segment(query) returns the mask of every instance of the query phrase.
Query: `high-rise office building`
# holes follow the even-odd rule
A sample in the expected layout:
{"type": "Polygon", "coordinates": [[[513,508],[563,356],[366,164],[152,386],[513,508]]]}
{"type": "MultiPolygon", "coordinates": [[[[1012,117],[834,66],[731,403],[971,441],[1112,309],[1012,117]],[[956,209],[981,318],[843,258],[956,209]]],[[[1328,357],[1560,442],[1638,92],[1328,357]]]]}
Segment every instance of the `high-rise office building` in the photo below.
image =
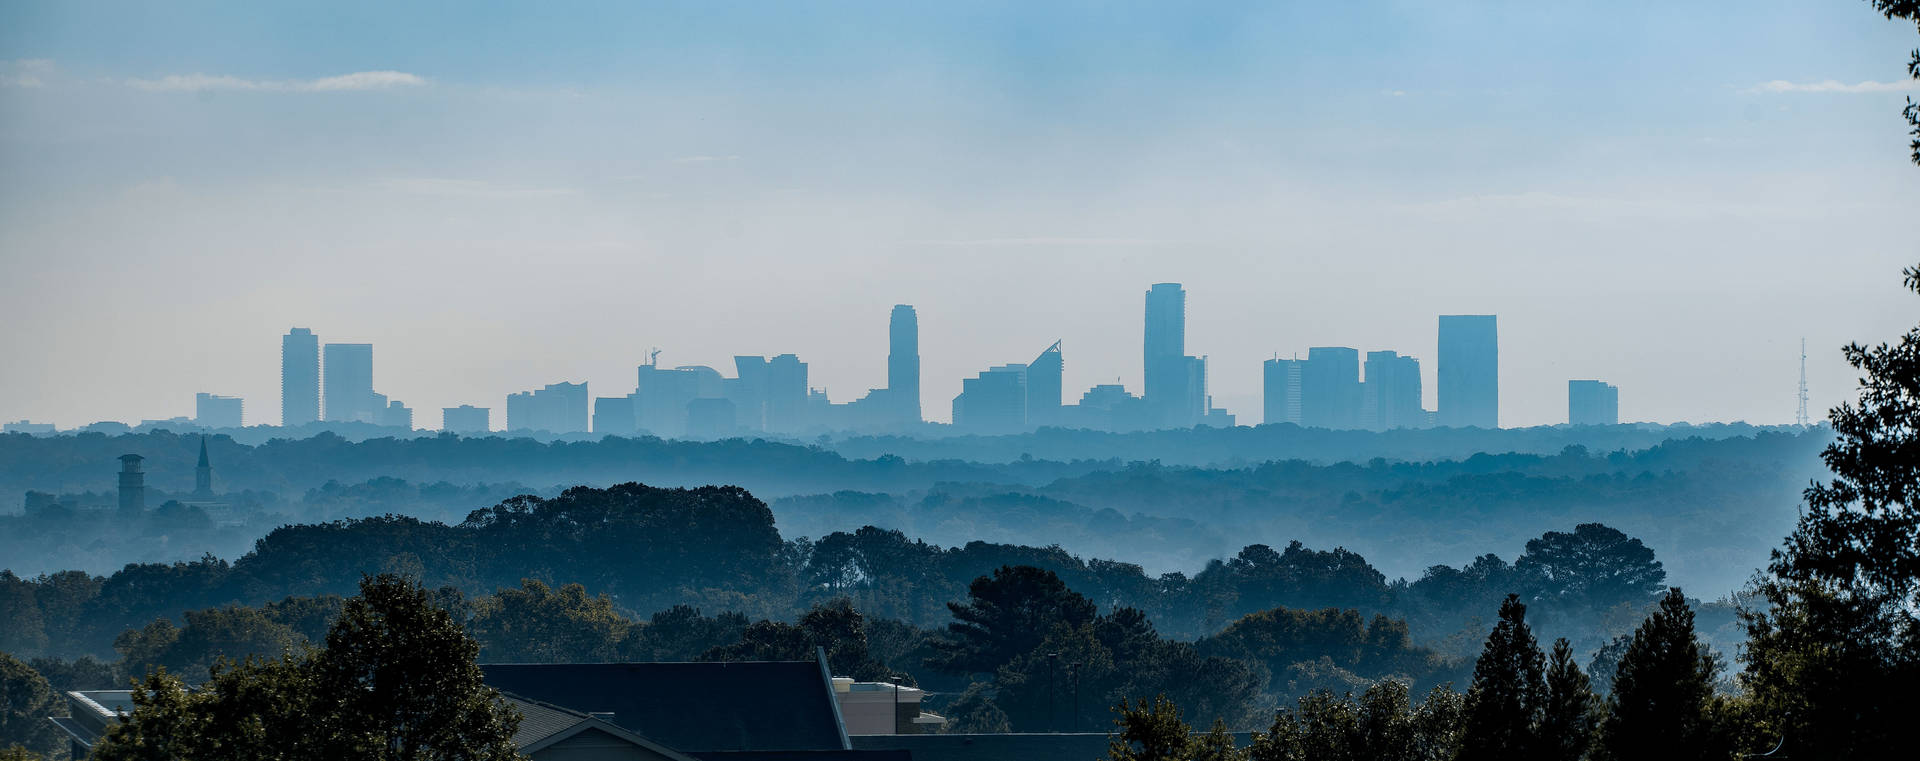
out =
{"type": "Polygon", "coordinates": [[[1060,424],[1062,404],[1062,384],[1064,365],[1060,342],[1056,341],[1026,366],[1025,378],[1026,408],[1025,416],[1027,424],[1039,426],[1060,424]]]}
{"type": "Polygon", "coordinates": [[[490,429],[490,408],[461,405],[457,407],[443,408],[443,431],[458,433],[487,433],[490,429]]]}
{"type": "Polygon", "coordinates": [[[769,362],[764,356],[735,356],[736,377],[723,380],[723,396],[733,404],[735,418],[733,425],[737,428],[749,431],[766,431],[766,410],[768,398],[769,362]]]}
{"type": "Polygon", "coordinates": [[[778,433],[788,433],[801,431],[808,426],[808,365],[792,353],[774,356],[767,364],[766,430],[778,433]]]}
{"type": "Polygon", "coordinates": [[[356,422],[375,423],[382,414],[385,402],[377,398],[372,385],[373,363],[373,348],[371,344],[329,344],[324,345],[323,386],[323,419],[329,422],[356,422]]]}
{"type": "Polygon", "coordinates": [[[738,433],[737,411],[733,402],[725,397],[699,397],[687,403],[687,414],[686,435],[691,438],[706,440],[725,438],[738,433]]]}
{"type": "Polygon", "coordinates": [[[508,431],[541,431],[554,434],[583,433],[589,430],[588,384],[563,382],[548,385],[540,389],[512,394],[507,397],[506,408],[508,431]]]}
{"type": "Polygon", "coordinates": [[[1340,430],[1358,428],[1362,401],[1359,354],[1356,349],[1345,347],[1312,347],[1302,370],[1301,403],[1301,426],[1340,430]]]}
{"type": "Polygon", "coordinates": [[[1422,389],[1419,363],[1416,358],[1398,355],[1395,351],[1367,352],[1361,411],[1361,427],[1376,431],[1425,427],[1426,416],[1422,404],[1422,389]]]}
{"type": "Polygon", "coordinates": [[[1268,424],[1291,423],[1297,425],[1302,424],[1303,384],[1304,360],[1275,358],[1265,361],[1263,368],[1263,422],[1268,424]]]}
{"type": "Polygon", "coordinates": [[[298,426],[316,422],[320,419],[320,357],[318,338],[308,328],[293,328],[283,337],[282,356],[282,426],[298,426]]]}
{"type": "Polygon", "coordinates": [[[1444,315],[1439,317],[1437,386],[1438,396],[1437,423],[1446,427],[1475,427],[1491,429],[1498,427],[1498,348],[1496,315],[1444,315]]]}
{"type": "Polygon", "coordinates": [[[201,427],[212,428],[240,428],[243,424],[243,401],[240,397],[224,396],[207,393],[197,393],[195,399],[195,423],[201,427]]]}
{"type": "Polygon", "coordinates": [[[920,365],[917,314],[911,305],[895,305],[890,315],[887,396],[898,411],[898,422],[916,424],[922,422],[920,365]]]}
{"type": "Polygon", "coordinates": [[[1156,283],[1145,293],[1145,318],[1143,339],[1143,397],[1158,427],[1187,427],[1200,410],[1191,409],[1193,369],[1185,354],[1185,324],[1186,294],[1179,283],[1156,283]]]}
{"type": "Polygon", "coordinates": [[[1618,390],[1616,386],[1596,380],[1570,380],[1568,384],[1568,422],[1573,425],[1615,425],[1619,423],[1618,390]]]}
{"type": "Polygon", "coordinates": [[[1022,430],[1026,422],[1026,365],[1012,364],[992,368],[964,381],[962,393],[954,398],[952,405],[953,424],[956,429],[978,433],[1010,433],[1022,430]]]}

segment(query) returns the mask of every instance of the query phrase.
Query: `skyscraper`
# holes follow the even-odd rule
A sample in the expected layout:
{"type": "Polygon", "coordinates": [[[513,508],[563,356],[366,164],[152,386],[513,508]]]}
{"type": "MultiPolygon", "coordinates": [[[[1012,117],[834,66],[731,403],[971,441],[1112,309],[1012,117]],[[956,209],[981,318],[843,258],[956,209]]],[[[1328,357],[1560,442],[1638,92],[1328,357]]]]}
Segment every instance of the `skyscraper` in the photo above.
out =
{"type": "Polygon", "coordinates": [[[1568,422],[1573,425],[1615,425],[1619,423],[1618,400],[1618,387],[1597,380],[1570,380],[1568,384],[1568,422]]]}
{"type": "Polygon", "coordinates": [[[308,328],[293,328],[283,337],[282,358],[282,426],[298,426],[319,421],[320,384],[320,355],[317,337],[308,328]]]}
{"type": "Polygon", "coordinates": [[[372,386],[373,350],[371,344],[329,344],[324,346],[323,391],[323,419],[329,422],[377,422],[386,405],[383,400],[378,400],[372,386]]]}
{"type": "Polygon", "coordinates": [[[1302,423],[1303,384],[1304,360],[1275,358],[1265,361],[1263,368],[1263,422],[1269,424],[1290,423],[1298,425],[1302,423]]]}
{"type": "Polygon", "coordinates": [[[196,393],[195,424],[208,428],[242,428],[244,403],[241,398],[207,393],[196,393]]]}
{"type": "Polygon", "coordinates": [[[1191,400],[1191,368],[1186,359],[1184,338],[1186,294],[1178,283],[1156,283],[1145,293],[1145,315],[1143,351],[1143,397],[1157,425],[1182,427],[1191,424],[1182,413],[1191,400]]]}
{"type": "Polygon", "coordinates": [[[1359,351],[1348,347],[1312,347],[1302,370],[1301,403],[1301,426],[1341,430],[1359,428],[1361,398],[1359,351]]]}
{"type": "Polygon", "coordinates": [[[1498,427],[1498,348],[1496,315],[1444,315],[1439,317],[1437,386],[1438,394],[1437,423],[1447,427],[1475,427],[1491,429],[1498,427]]]}
{"type": "Polygon", "coordinates": [[[773,432],[798,432],[807,426],[808,366],[793,354],[783,354],[774,357],[767,363],[767,388],[766,429],[773,432]]]}
{"type": "Polygon", "coordinates": [[[1026,366],[1025,392],[1026,396],[1026,422],[1032,426],[1058,425],[1062,406],[1062,382],[1064,366],[1060,342],[1056,341],[1026,366]]]}
{"type": "Polygon", "coordinates": [[[1376,351],[1367,353],[1361,410],[1361,427],[1376,431],[1424,427],[1426,423],[1422,400],[1422,386],[1419,364],[1416,358],[1398,355],[1395,351],[1376,351]]]}
{"type": "Polygon", "coordinates": [[[890,315],[887,395],[898,411],[899,422],[916,424],[922,422],[920,367],[917,315],[912,305],[895,305],[890,315]]]}

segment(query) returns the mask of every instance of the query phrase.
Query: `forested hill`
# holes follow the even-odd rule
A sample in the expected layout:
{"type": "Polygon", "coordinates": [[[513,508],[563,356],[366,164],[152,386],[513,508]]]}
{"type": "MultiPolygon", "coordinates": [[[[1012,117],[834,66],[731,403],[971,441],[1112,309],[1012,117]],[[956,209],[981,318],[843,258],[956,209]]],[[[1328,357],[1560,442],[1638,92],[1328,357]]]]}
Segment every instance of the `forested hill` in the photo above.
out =
{"type": "Polygon", "coordinates": [[[1673,440],[1632,452],[1567,448],[1552,454],[1480,454],[1458,460],[1324,464],[1283,460],[1230,468],[1199,468],[1147,462],[1033,460],[993,465],[950,461],[850,460],[830,451],[768,442],[665,442],[653,439],[547,444],[527,440],[442,438],[354,443],[327,437],[246,447],[217,438],[210,442],[218,489],[229,507],[165,506],[168,498],[187,501],[198,438],[157,433],[116,438],[0,436],[5,477],[21,487],[72,495],[59,484],[83,484],[73,499],[82,509],[24,517],[0,514],[0,560],[21,574],[78,569],[102,574],[130,562],[166,562],[245,553],[255,539],[279,526],[394,514],[458,524],[468,512],[518,494],[553,496],[571,484],[604,485],[637,480],[661,486],[737,484],[768,500],[786,536],[817,536],[872,525],[951,547],[975,541],[1060,546],[1081,556],[1126,558],[1153,573],[1196,570],[1251,543],[1344,546],[1368,555],[1389,575],[1416,577],[1430,564],[1461,564],[1484,552],[1517,553],[1525,541],[1548,531],[1593,521],[1620,527],[1669,556],[1674,581],[1713,597],[1739,587],[1792,525],[1801,489],[1821,472],[1816,454],[1824,434],[1673,440]],[[126,449],[149,454],[149,512],[142,520],[102,519],[113,500],[110,462],[126,449]]]}
{"type": "Polygon", "coordinates": [[[1161,430],[1123,433],[1052,428],[1022,434],[925,437],[859,436],[832,440],[824,445],[848,457],[870,458],[888,454],[923,461],[1013,462],[1025,458],[1068,461],[1085,460],[1156,461],[1164,464],[1211,467],[1295,460],[1317,463],[1362,462],[1377,458],[1399,461],[1462,460],[1479,453],[1553,454],[1573,445],[1597,452],[1638,451],[1672,440],[1750,438],[1767,434],[1798,434],[1798,428],[1716,423],[1701,425],[1628,424],[1608,426],[1551,426],[1499,429],[1398,429],[1386,432],[1309,429],[1290,424],[1161,430]]]}
{"type": "Polygon", "coordinates": [[[1003,566],[1030,566],[1050,571],[1102,609],[1139,608],[1169,634],[1189,639],[1214,633],[1242,616],[1275,608],[1346,608],[1404,618],[1422,642],[1477,642],[1487,614],[1509,592],[1537,603],[1543,631],[1564,631],[1590,649],[1614,633],[1608,622],[1632,622],[1666,579],[1651,549],[1613,529],[1593,523],[1542,535],[1511,563],[1488,553],[1458,567],[1433,567],[1415,579],[1393,583],[1357,553],[1301,546],[1252,544],[1196,573],[1153,576],[1123,560],[1084,559],[1056,548],[980,542],[945,548],[872,527],[808,540],[782,537],[766,504],[737,487],[665,489],[625,483],[608,489],[577,487],[551,499],[518,497],[475,512],[457,526],[393,517],[283,527],[260,539],[253,551],[231,563],[211,557],[192,563],[133,565],[102,578],[74,571],[30,579],[0,572],[0,651],[67,656],[108,653],[119,635],[162,616],[230,604],[257,605],[289,597],[350,593],[366,573],[393,572],[474,595],[519,586],[522,579],[584,584],[637,617],[679,605],[787,619],[820,602],[844,596],[867,615],[935,627],[949,618],[947,603],[964,597],[970,582],[1003,566]]]}
{"type": "MultiPolygon", "coordinates": [[[[609,484],[638,479],[663,485],[740,484],[765,497],[844,490],[903,491],[951,481],[1035,485],[1137,462],[1216,467],[1239,467],[1271,461],[1337,462],[1465,460],[1479,453],[1555,454],[1572,445],[1595,453],[1636,452],[1677,440],[1746,441],[1794,438],[1824,443],[1831,433],[1821,427],[1802,434],[1740,425],[1565,427],[1498,430],[1329,431],[1281,425],[1118,434],[1050,429],[1019,436],[926,438],[859,438],[804,445],[760,438],[699,442],[650,438],[541,441],[531,438],[436,436],[350,440],[327,432],[248,445],[222,433],[207,437],[213,464],[224,488],[295,494],[333,482],[356,483],[379,477],[458,484],[517,482],[533,485],[609,484]]],[[[51,436],[0,433],[0,505],[17,504],[26,490],[79,493],[110,488],[120,454],[145,456],[149,486],[181,493],[192,488],[200,435],[156,431],[112,436],[99,433],[51,436]]]]}

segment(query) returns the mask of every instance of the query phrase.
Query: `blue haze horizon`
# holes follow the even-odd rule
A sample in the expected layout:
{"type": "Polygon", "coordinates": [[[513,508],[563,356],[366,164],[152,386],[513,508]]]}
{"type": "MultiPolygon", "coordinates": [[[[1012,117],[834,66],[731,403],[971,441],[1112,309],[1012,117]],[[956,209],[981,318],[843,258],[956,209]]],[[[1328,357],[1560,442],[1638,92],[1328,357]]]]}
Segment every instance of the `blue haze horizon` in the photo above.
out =
{"type": "Polygon", "coordinates": [[[1189,294],[1183,357],[1203,358],[1211,397],[1246,423],[1262,418],[1263,361],[1332,345],[1418,357],[1428,410],[1437,402],[1435,314],[1500,315],[1499,423],[1519,427],[1565,420],[1569,378],[1615,384],[1621,420],[1792,422],[1802,336],[1815,414],[1851,397],[1855,377],[1837,348],[1912,325],[1896,273],[1911,260],[1913,176],[1899,119],[1911,29],[1826,2],[1697,3],[1222,3],[1201,7],[991,2],[960,4],[579,3],[560,11],[509,6],[343,2],[308,8],[19,2],[0,8],[0,321],[0,419],[77,424],[192,415],[197,392],[245,398],[249,423],[278,417],[271,342],[291,325],[312,326],[325,340],[379,345],[378,392],[414,406],[420,427],[461,403],[496,407],[505,394],[568,379],[623,391],[654,346],[668,365],[729,366],[733,354],[798,354],[837,402],[852,399],[890,375],[880,314],[897,302],[918,307],[922,413],[942,421],[964,381],[1063,342],[1065,393],[1116,382],[1142,390],[1140,287],[1181,281],[1189,294]]]}

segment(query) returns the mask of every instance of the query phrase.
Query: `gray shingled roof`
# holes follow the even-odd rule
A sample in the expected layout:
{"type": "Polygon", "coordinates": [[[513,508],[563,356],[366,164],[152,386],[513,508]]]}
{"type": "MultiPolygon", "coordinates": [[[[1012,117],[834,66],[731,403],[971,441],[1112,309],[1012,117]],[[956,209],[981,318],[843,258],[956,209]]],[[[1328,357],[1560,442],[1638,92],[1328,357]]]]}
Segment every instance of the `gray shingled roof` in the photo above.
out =
{"type": "Polygon", "coordinates": [[[506,702],[521,714],[522,720],[512,739],[517,747],[524,748],[546,738],[571,728],[586,719],[587,715],[550,705],[524,699],[512,694],[502,694],[506,702]]]}
{"type": "Polygon", "coordinates": [[[694,754],[710,751],[784,751],[839,750],[848,748],[826,673],[817,661],[786,662],[553,664],[498,664],[481,666],[488,686],[523,699],[582,713],[607,712],[611,723],[670,748],[694,754]]]}

